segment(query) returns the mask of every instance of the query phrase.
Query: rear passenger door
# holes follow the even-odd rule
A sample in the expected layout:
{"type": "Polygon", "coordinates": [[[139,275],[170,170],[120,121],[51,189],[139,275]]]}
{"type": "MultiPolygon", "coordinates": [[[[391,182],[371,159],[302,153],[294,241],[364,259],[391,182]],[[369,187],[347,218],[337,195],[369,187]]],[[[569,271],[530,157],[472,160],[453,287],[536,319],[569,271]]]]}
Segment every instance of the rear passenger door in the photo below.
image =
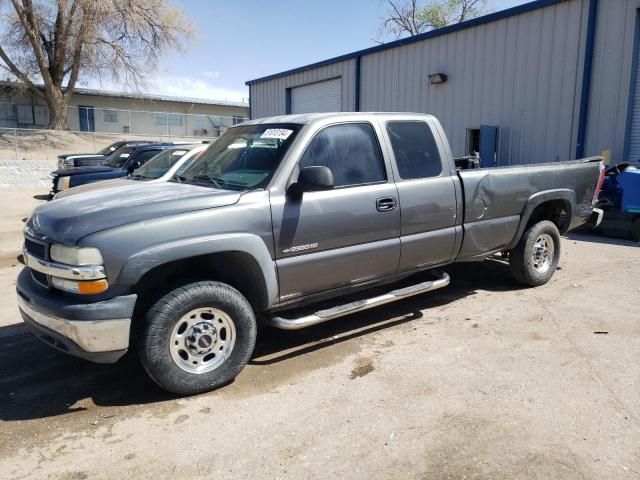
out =
{"type": "Polygon", "coordinates": [[[444,263],[453,257],[456,237],[456,198],[455,187],[448,168],[443,165],[444,152],[440,151],[429,124],[424,121],[410,121],[390,120],[385,123],[385,131],[392,149],[394,160],[394,172],[401,209],[401,254],[399,271],[404,271],[444,263]]]}
{"type": "Polygon", "coordinates": [[[397,191],[393,182],[389,163],[384,159],[374,125],[364,122],[328,125],[318,131],[309,142],[298,163],[299,168],[310,166],[326,166],[332,170],[335,188],[326,191],[306,192],[298,198],[283,194],[271,198],[273,223],[276,249],[276,260],[282,301],[335,288],[363,282],[396,273],[400,252],[400,213],[397,202],[397,191]]]}

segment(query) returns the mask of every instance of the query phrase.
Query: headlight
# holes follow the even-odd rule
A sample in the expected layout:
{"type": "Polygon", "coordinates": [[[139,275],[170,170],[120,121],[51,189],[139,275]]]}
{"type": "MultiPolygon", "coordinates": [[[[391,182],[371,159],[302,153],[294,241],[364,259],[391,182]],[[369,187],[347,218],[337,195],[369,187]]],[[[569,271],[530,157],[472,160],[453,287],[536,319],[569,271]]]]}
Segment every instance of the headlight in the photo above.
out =
{"type": "Polygon", "coordinates": [[[62,176],[57,179],[56,189],[59,191],[69,189],[70,177],[71,176],[62,176]]]}
{"type": "Polygon", "coordinates": [[[54,288],[72,293],[83,294],[98,294],[108,290],[108,283],[106,279],[86,281],[76,281],[55,277],[51,277],[51,283],[54,288]]]}
{"type": "Polygon", "coordinates": [[[103,260],[102,255],[98,249],[90,247],[68,247],[55,244],[51,246],[50,253],[50,258],[54,261],[69,265],[103,265],[103,260]]]}

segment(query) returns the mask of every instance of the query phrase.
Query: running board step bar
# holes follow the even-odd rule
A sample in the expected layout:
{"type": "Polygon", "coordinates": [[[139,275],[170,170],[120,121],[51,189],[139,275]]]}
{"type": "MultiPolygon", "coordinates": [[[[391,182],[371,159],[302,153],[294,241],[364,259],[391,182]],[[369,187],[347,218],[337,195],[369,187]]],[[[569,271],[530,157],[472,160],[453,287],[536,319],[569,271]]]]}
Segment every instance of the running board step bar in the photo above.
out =
{"type": "Polygon", "coordinates": [[[343,316],[361,311],[430,291],[445,287],[450,283],[450,277],[446,272],[432,272],[438,277],[437,279],[390,291],[390,292],[368,299],[359,300],[327,309],[321,310],[311,314],[297,318],[284,318],[279,316],[275,316],[267,319],[267,323],[277,328],[287,330],[296,330],[304,328],[343,316]]]}

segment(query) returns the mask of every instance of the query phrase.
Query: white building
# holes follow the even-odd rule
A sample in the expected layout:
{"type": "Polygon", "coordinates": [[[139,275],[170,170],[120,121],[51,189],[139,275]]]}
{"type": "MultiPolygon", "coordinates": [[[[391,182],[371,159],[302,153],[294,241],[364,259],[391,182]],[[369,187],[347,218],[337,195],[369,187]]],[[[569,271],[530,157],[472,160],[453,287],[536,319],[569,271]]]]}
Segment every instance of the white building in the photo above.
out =
{"type": "MultiPolygon", "coordinates": [[[[133,134],[188,137],[193,136],[215,137],[227,128],[243,121],[248,117],[248,104],[223,100],[211,100],[144,94],[137,94],[77,88],[71,98],[67,114],[67,128],[72,131],[107,133],[125,135],[133,134]]],[[[5,82],[0,85],[0,128],[42,129],[47,127],[49,120],[49,111],[47,105],[40,97],[24,88],[19,88],[15,83],[5,82]]]]}

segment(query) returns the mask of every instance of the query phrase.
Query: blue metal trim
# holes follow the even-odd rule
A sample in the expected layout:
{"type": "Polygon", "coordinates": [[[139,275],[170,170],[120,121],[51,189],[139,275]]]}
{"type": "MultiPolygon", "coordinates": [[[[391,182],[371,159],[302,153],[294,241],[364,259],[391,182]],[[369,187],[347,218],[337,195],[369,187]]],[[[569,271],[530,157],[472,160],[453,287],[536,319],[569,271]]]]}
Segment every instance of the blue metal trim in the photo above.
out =
{"type": "Polygon", "coordinates": [[[291,88],[286,88],[285,93],[285,111],[286,115],[291,114],[291,88]]]}
{"type": "Polygon", "coordinates": [[[582,158],[584,155],[589,104],[592,72],[593,57],[596,31],[598,0],[589,0],[589,4],[587,34],[585,48],[585,52],[582,87],[576,147],[576,158],[582,158]]]}
{"type": "Polygon", "coordinates": [[[483,16],[406,38],[339,56],[297,68],[255,79],[246,81],[245,84],[250,85],[260,82],[314,69],[319,67],[336,63],[360,57],[369,54],[394,48],[418,42],[432,38],[485,24],[561,3],[567,0],[537,0],[531,2],[483,16]]]}
{"type": "Polygon", "coordinates": [[[249,86],[249,96],[248,100],[249,106],[249,118],[250,120],[253,119],[252,116],[252,99],[251,90],[251,86],[249,86]]]}
{"type": "Polygon", "coordinates": [[[355,85],[354,94],[355,98],[354,111],[359,112],[360,110],[360,105],[361,83],[361,56],[357,56],[355,60],[355,85]]]}
{"type": "Polygon", "coordinates": [[[627,114],[625,135],[622,161],[629,160],[629,153],[631,132],[633,116],[634,97],[635,97],[637,85],[637,78],[638,58],[640,54],[640,10],[636,10],[636,16],[632,65],[630,78],[630,82],[627,114]]]}

